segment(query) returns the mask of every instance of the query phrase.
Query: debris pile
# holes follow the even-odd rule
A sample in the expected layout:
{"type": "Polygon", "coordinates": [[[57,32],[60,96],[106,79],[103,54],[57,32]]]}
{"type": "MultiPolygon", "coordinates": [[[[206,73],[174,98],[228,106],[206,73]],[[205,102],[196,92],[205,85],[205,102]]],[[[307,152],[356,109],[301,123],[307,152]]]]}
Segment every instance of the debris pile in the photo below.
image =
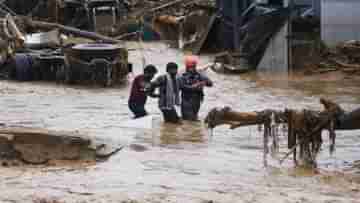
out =
{"type": "MultiPolygon", "coordinates": [[[[140,20],[144,28],[149,27],[156,33],[158,34],[158,39],[165,40],[173,40],[178,41],[178,48],[186,48],[199,40],[206,30],[210,17],[215,11],[215,1],[209,0],[199,0],[195,1],[189,0],[178,0],[172,1],[167,0],[163,1],[156,1],[158,2],[149,4],[150,1],[143,1],[142,8],[132,10],[127,17],[127,20],[131,22],[135,19],[140,20]]],[[[142,30],[142,35],[147,35],[146,30],[142,30]]],[[[120,27],[128,26],[124,23],[120,24],[120,27]]]]}
{"type": "Polygon", "coordinates": [[[283,111],[269,109],[258,112],[237,112],[228,107],[220,109],[215,108],[209,112],[204,122],[212,129],[219,125],[228,124],[233,129],[244,126],[259,125],[263,129],[264,161],[264,165],[267,165],[267,155],[270,151],[268,146],[271,142],[271,150],[275,156],[279,149],[279,141],[281,137],[281,129],[287,129],[287,141],[289,150],[283,158],[278,160],[282,163],[292,153],[295,164],[298,164],[297,159],[299,158],[305,165],[316,166],[316,157],[320,150],[323,143],[322,133],[323,129],[329,131],[330,149],[330,153],[333,153],[335,149],[335,141],[336,137],[335,130],[351,130],[360,128],[358,124],[360,115],[358,110],[346,114],[340,106],[335,103],[325,99],[320,99],[321,104],[326,108],[322,111],[304,110],[298,110],[286,109],[283,111]]]}
{"type": "Polygon", "coordinates": [[[345,73],[352,74],[360,74],[360,41],[351,40],[340,44],[332,49],[327,48],[320,52],[320,63],[312,65],[308,65],[308,69],[307,72],[311,74],[316,73],[321,73],[333,71],[341,71],[345,73]]]}
{"type": "Polygon", "coordinates": [[[106,86],[112,86],[124,82],[129,71],[128,54],[127,49],[117,40],[97,33],[85,31],[75,28],[53,23],[32,20],[22,17],[14,17],[8,14],[5,18],[0,20],[2,23],[2,32],[1,57],[0,61],[1,65],[0,71],[2,78],[23,81],[41,80],[67,83],[86,84],[90,84],[106,86]],[[78,39],[79,43],[72,43],[78,39]],[[74,61],[81,61],[84,63],[77,63],[74,61]],[[85,40],[85,44],[80,42],[85,40]]]}
{"type": "Polygon", "coordinates": [[[127,1],[107,0],[89,0],[85,1],[77,0],[35,0],[29,1],[17,0],[1,2],[0,35],[0,77],[7,79],[13,79],[22,81],[41,80],[81,84],[92,84],[106,86],[111,86],[125,82],[127,74],[131,71],[131,66],[128,62],[128,53],[121,40],[126,39],[146,40],[150,39],[173,40],[179,42],[179,46],[183,48],[197,42],[204,32],[211,12],[215,11],[215,0],[164,0],[160,1],[146,0],[131,0],[127,1]]]}

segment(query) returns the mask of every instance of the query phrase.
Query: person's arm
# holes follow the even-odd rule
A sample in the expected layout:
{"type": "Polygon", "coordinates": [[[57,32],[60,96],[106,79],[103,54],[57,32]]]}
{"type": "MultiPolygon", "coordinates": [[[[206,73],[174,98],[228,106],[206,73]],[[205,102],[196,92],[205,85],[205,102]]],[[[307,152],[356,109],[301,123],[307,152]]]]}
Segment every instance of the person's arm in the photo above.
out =
{"type": "Polygon", "coordinates": [[[213,82],[206,76],[199,73],[199,81],[194,84],[192,84],[192,88],[194,88],[194,90],[198,90],[202,91],[202,90],[204,86],[211,87],[213,86],[213,82]]]}
{"type": "Polygon", "coordinates": [[[191,85],[187,84],[186,85],[185,79],[182,75],[179,79],[180,89],[183,91],[194,91],[198,90],[198,87],[196,85],[192,84],[191,85]]]}
{"type": "Polygon", "coordinates": [[[213,83],[206,75],[200,74],[201,82],[202,80],[205,84],[204,85],[208,87],[212,87],[213,85],[213,83]]]}
{"type": "Polygon", "coordinates": [[[155,93],[156,88],[158,88],[162,85],[163,81],[163,79],[160,75],[156,80],[150,83],[149,88],[146,89],[147,94],[151,97],[155,98],[159,98],[160,96],[160,95],[155,93]]]}
{"type": "Polygon", "coordinates": [[[147,88],[146,89],[146,94],[151,97],[154,98],[159,98],[160,95],[155,93],[156,87],[155,87],[150,84],[151,85],[147,88]]]}
{"type": "Polygon", "coordinates": [[[150,92],[148,95],[153,98],[160,98],[160,94],[157,94],[153,91],[154,92],[150,92]]]}

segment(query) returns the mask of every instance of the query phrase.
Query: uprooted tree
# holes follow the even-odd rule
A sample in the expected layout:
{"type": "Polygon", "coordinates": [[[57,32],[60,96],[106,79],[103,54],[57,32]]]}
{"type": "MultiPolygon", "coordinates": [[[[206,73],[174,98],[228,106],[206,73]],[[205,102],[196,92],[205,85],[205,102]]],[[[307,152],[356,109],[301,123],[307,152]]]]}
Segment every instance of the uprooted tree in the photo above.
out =
{"type": "Polygon", "coordinates": [[[228,124],[233,129],[245,126],[258,125],[263,126],[264,163],[265,167],[267,164],[267,155],[269,152],[269,146],[270,140],[274,150],[279,150],[279,140],[280,132],[279,128],[283,125],[287,127],[287,142],[289,151],[286,154],[280,161],[281,164],[288,156],[293,155],[294,164],[298,164],[297,157],[307,165],[316,166],[316,157],[320,150],[323,142],[322,131],[326,130],[329,131],[330,149],[330,153],[333,153],[335,146],[335,141],[336,137],[335,130],[349,130],[360,129],[359,121],[360,117],[360,109],[350,112],[346,112],[337,104],[331,101],[324,99],[320,99],[320,103],[324,106],[324,111],[301,110],[286,109],[282,111],[269,109],[257,112],[237,112],[228,107],[220,109],[216,108],[212,109],[205,118],[205,122],[210,129],[220,125],[228,124]]]}

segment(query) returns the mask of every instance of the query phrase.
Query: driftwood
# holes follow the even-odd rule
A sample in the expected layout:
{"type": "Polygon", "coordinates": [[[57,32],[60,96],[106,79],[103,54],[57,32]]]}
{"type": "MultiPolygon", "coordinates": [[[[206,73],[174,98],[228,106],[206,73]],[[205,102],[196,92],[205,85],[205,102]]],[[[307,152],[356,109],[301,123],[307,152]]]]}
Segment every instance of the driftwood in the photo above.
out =
{"type": "Polygon", "coordinates": [[[284,111],[280,111],[268,109],[260,112],[237,112],[228,107],[220,109],[214,109],[209,112],[204,122],[212,129],[220,125],[230,125],[231,130],[239,127],[255,125],[262,125],[264,130],[264,165],[267,164],[266,158],[269,151],[268,146],[271,139],[272,141],[272,149],[278,151],[279,146],[278,142],[279,138],[280,125],[286,125],[288,131],[287,135],[288,141],[288,148],[289,150],[283,158],[279,160],[281,164],[289,155],[293,154],[293,159],[296,165],[298,156],[306,164],[316,165],[316,156],[319,152],[323,141],[322,136],[322,131],[325,130],[329,131],[330,139],[330,153],[333,153],[335,146],[335,139],[336,137],[335,130],[353,129],[357,127],[352,124],[347,126],[345,123],[342,123],[340,117],[344,117],[343,120],[349,123],[353,118],[353,123],[357,123],[359,111],[355,111],[349,114],[345,113],[340,106],[335,103],[325,99],[320,99],[321,104],[324,106],[324,111],[298,110],[285,109],[284,111]]]}

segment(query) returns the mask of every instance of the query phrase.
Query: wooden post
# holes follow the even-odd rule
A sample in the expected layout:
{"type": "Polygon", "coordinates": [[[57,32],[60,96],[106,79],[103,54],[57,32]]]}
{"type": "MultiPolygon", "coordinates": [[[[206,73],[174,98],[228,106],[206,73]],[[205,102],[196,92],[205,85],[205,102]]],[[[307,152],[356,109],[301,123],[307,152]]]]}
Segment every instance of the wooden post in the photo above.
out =
{"type": "Polygon", "coordinates": [[[239,51],[240,47],[239,32],[238,25],[239,27],[239,6],[238,1],[240,0],[233,0],[232,3],[232,7],[233,25],[233,33],[234,47],[235,51],[239,51]]]}
{"type": "Polygon", "coordinates": [[[294,7],[294,3],[293,0],[287,0],[287,2],[284,6],[289,8],[290,10],[290,12],[288,20],[288,27],[287,25],[288,32],[287,36],[288,50],[288,72],[291,72],[292,70],[293,61],[292,58],[293,57],[292,54],[292,21],[292,12],[294,7]]]}

